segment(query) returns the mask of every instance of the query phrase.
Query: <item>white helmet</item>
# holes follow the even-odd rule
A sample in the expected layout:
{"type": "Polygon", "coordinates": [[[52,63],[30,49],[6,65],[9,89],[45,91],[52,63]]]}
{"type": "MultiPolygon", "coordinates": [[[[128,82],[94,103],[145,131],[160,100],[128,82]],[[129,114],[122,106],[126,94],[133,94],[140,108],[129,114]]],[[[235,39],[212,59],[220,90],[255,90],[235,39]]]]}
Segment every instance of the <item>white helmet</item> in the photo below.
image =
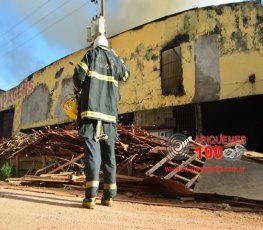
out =
{"type": "Polygon", "coordinates": [[[96,47],[101,45],[106,46],[108,47],[109,43],[108,45],[108,41],[106,37],[104,36],[106,35],[99,35],[95,40],[93,44],[93,48],[97,48],[96,47]]]}

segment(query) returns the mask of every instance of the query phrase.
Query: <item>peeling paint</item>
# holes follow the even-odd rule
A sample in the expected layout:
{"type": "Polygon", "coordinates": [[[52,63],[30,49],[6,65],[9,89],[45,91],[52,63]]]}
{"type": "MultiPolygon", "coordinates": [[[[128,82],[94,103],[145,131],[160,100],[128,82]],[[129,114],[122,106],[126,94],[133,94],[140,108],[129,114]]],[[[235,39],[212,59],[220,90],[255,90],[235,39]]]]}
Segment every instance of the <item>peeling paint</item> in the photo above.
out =
{"type": "Polygon", "coordinates": [[[153,55],[152,49],[148,49],[150,50],[147,50],[145,57],[147,61],[152,60],[150,59],[154,56],[153,55]]]}
{"type": "Polygon", "coordinates": [[[144,49],[144,45],[145,44],[141,43],[136,47],[136,52],[139,53],[144,49]]]}
{"type": "Polygon", "coordinates": [[[56,80],[53,91],[57,90],[59,85],[59,82],[57,81],[56,80]]]}
{"type": "Polygon", "coordinates": [[[247,41],[246,34],[244,34],[240,31],[235,32],[235,30],[232,34],[231,38],[235,41],[236,47],[238,50],[242,50],[243,51],[247,50],[247,41]]]}
{"type": "Polygon", "coordinates": [[[155,62],[156,61],[158,61],[159,57],[158,55],[154,54],[153,54],[151,58],[151,60],[155,62]]]}
{"type": "Polygon", "coordinates": [[[61,68],[60,69],[60,70],[56,72],[55,77],[56,79],[60,77],[61,77],[62,73],[63,73],[64,67],[63,67],[61,68]]]}
{"type": "Polygon", "coordinates": [[[142,71],[142,75],[143,75],[144,65],[143,61],[142,61],[138,59],[137,62],[137,68],[141,73],[142,71]]]}
{"type": "Polygon", "coordinates": [[[220,6],[216,7],[214,7],[214,9],[217,15],[219,16],[223,15],[224,12],[222,7],[220,6]]]}
{"type": "Polygon", "coordinates": [[[25,97],[22,104],[21,119],[21,124],[25,123],[36,122],[40,121],[45,120],[48,118],[49,110],[50,112],[51,99],[48,88],[46,85],[42,84],[36,87],[31,94],[25,97]]]}
{"type": "Polygon", "coordinates": [[[157,66],[156,67],[154,64],[153,69],[154,72],[159,70],[157,66]]]}
{"type": "Polygon", "coordinates": [[[56,103],[55,115],[59,117],[66,117],[66,115],[63,109],[63,105],[66,99],[67,99],[72,96],[73,96],[73,90],[74,88],[73,81],[72,77],[68,78],[63,79],[62,84],[61,94],[60,94],[58,99],[56,103]]]}
{"type": "Polygon", "coordinates": [[[187,34],[180,34],[178,35],[177,35],[170,41],[166,44],[162,50],[165,50],[170,49],[174,47],[180,46],[183,43],[189,42],[189,35],[187,34]]]}

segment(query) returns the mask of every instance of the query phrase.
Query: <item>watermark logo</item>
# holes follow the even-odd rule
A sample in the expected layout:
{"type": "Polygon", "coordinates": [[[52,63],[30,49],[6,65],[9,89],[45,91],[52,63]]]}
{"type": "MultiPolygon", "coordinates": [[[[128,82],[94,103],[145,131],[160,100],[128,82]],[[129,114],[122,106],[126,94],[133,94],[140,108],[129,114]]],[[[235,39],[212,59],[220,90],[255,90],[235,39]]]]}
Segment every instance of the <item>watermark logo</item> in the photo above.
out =
{"type": "Polygon", "coordinates": [[[244,173],[246,168],[242,166],[226,166],[216,165],[214,166],[205,166],[201,167],[193,166],[184,166],[180,168],[178,167],[170,166],[166,166],[165,165],[164,170],[166,173],[175,172],[187,172],[198,173],[202,172],[209,173],[244,173]]]}
{"type": "Polygon", "coordinates": [[[235,149],[228,148],[223,151],[223,156],[226,158],[224,159],[231,160],[239,160],[243,154],[244,154],[246,150],[243,145],[239,144],[236,144],[235,147],[235,149]]]}
{"type": "Polygon", "coordinates": [[[168,139],[167,145],[167,148],[168,156],[176,160],[180,160],[186,157],[189,152],[189,142],[190,142],[192,138],[191,137],[187,138],[184,134],[178,133],[174,134],[168,139]]]}
{"type": "Polygon", "coordinates": [[[223,134],[216,136],[212,135],[208,136],[200,135],[202,136],[197,136],[195,137],[195,141],[201,144],[203,143],[207,145],[225,145],[229,143],[231,143],[242,144],[242,145],[246,144],[246,136],[244,135],[232,135],[234,136],[228,135],[221,135],[223,134]]]}
{"type": "MultiPolygon", "coordinates": [[[[197,153],[197,157],[201,160],[204,156],[207,159],[215,158],[216,159],[220,159],[223,157],[228,160],[239,160],[245,152],[246,150],[242,144],[246,144],[246,138],[244,135],[240,136],[226,136],[220,135],[220,137],[212,136],[200,137],[196,137],[195,142],[199,142],[200,140],[205,141],[205,145],[200,145],[195,148],[195,152],[197,153]],[[223,147],[219,145],[215,145],[211,146],[212,143],[208,143],[213,141],[213,144],[228,144],[230,140],[233,145],[234,143],[234,148],[227,148],[223,150],[223,147]]],[[[168,140],[167,144],[167,148],[168,156],[176,160],[181,160],[188,156],[190,145],[188,144],[192,141],[192,137],[187,138],[184,134],[176,133],[171,136],[168,140]]]]}
{"type": "Polygon", "coordinates": [[[215,158],[216,159],[220,159],[223,157],[228,160],[239,160],[246,150],[244,146],[240,144],[235,144],[235,149],[229,148],[224,149],[220,146],[215,146],[213,147],[209,145],[204,146],[206,147],[199,146],[195,148],[196,153],[197,152],[199,160],[200,159],[202,159],[204,152],[204,157],[207,159],[215,158]]]}

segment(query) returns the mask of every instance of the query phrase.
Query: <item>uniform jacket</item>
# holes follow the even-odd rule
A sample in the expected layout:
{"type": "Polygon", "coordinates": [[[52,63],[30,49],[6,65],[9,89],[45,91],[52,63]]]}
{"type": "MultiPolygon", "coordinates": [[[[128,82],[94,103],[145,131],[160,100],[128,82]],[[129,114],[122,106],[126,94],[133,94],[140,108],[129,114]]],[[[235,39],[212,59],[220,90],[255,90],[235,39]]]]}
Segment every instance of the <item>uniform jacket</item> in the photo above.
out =
{"type": "Polygon", "coordinates": [[[119,81],[127,81],[130,76],[129,71],[122,59],[118,57],[114,51],[105,46],[99,46],[94,49],[89,50],[78,65],[76,65],[74,72],[73,79],[75,91],[79,92],[81,91],[80,97],[79,114],[81,119],[90,118],[88,119],[101,120],[107,122],[115,123],[117,122],[119,94],[118,85],[119,81]]]}

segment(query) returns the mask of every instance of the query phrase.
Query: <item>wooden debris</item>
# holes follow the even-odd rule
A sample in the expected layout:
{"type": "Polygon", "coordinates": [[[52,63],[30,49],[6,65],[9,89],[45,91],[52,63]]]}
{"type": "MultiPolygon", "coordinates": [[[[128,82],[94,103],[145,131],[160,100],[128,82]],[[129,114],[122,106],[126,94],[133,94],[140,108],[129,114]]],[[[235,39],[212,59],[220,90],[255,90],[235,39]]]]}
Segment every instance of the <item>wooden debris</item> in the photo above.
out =
{"type": "Polygon", "coordinates": [[[263,153],[261,153],[253,151],[246,151],[243,156],[247,158],[253,159],[255,160],[262,161],[263,163],[263,153]]]}
{"type": "MultiPolygon", "coordinates": [[[[118,138],[115,145],[115,149],[117,165],[117,177],[118,189],[133,192],[140,190],[158,191],[168,195],[191,196],[197,180],[204,164],[205,158],[199,159],[195,150],[195,146],[201,146],[203,151],[205,146],[190,139],[190,147],[189,152],[185,158],[180,160],[175,160],[172,155],[167,152],[167,139],[162,137],[155,136],[146,131],[132,125],[130,126],[117,126],[118,138]]],[[[39,131],[33,130],[33,134],[25,134],[21,133],[9,139],[5,139],[0,142],[0,160],[15,160],[19,165],[19,160],[35,158],[42,159],[37,162],[42,167],[36,169],[32,166],[28,171],[32,175],[27,175],[22,177],[17,180],[9,179],[10,183],[16,184],[23,183],[38,183],[65,186],[63,185],[79,186],[80,189],[84,189],[85,180],[84,171],[84,145],[80,140],[75,125],[68,125],[67,129],[55,129],[47,128],[43,131],[39,131]]],[[[261,160],[263,154],[247,151],[244,155],[244,157],[261,160]]],[[[31,165],[36,165],[34,161],[31,165]]]]}
{"type": "MultiPolygon", "coordinates": [[[[84,145],[79,139],[77,130],[72,125],[65,129],[52,129],[48,127],[43,131],[39,131],[33,130],[33,134],[25,134],[21,133],[17,136],[1,142],[0,158],[4,160],[12,159],[16,159],[17,165],[22,158],[29,159],[36,157],[44,161],[40,162],[43,166],[34,171],[32,167],[27,171],[34,175],[26,175],[20,179],[24,182],[38,182],[65,183],[71,183],[83,185],[85,178],[81,175],[76,174],[83,174],[84,162],[83,163],[84,151],[84,145]],[[71,177],[59,174],[71,171],[72,169],[76,170],[75,174],[71,177]],[[5,150],[7,145],[9,150],[5,150]]],[[[159,146],[165,148],[167,140],[150,134],[146,131],[134,126],[117,126],[118,135],[118,139],[115,146],[117,163],[117,173],[123,175],[118,175],[118,187],[126,189],[130,191],[136,191],[140,183],[145,175],[145,171],[152,166],[150,150],[159,146]]],[[[164,155],[155,155],[154,160],[155,161],[164,155]]]]}

